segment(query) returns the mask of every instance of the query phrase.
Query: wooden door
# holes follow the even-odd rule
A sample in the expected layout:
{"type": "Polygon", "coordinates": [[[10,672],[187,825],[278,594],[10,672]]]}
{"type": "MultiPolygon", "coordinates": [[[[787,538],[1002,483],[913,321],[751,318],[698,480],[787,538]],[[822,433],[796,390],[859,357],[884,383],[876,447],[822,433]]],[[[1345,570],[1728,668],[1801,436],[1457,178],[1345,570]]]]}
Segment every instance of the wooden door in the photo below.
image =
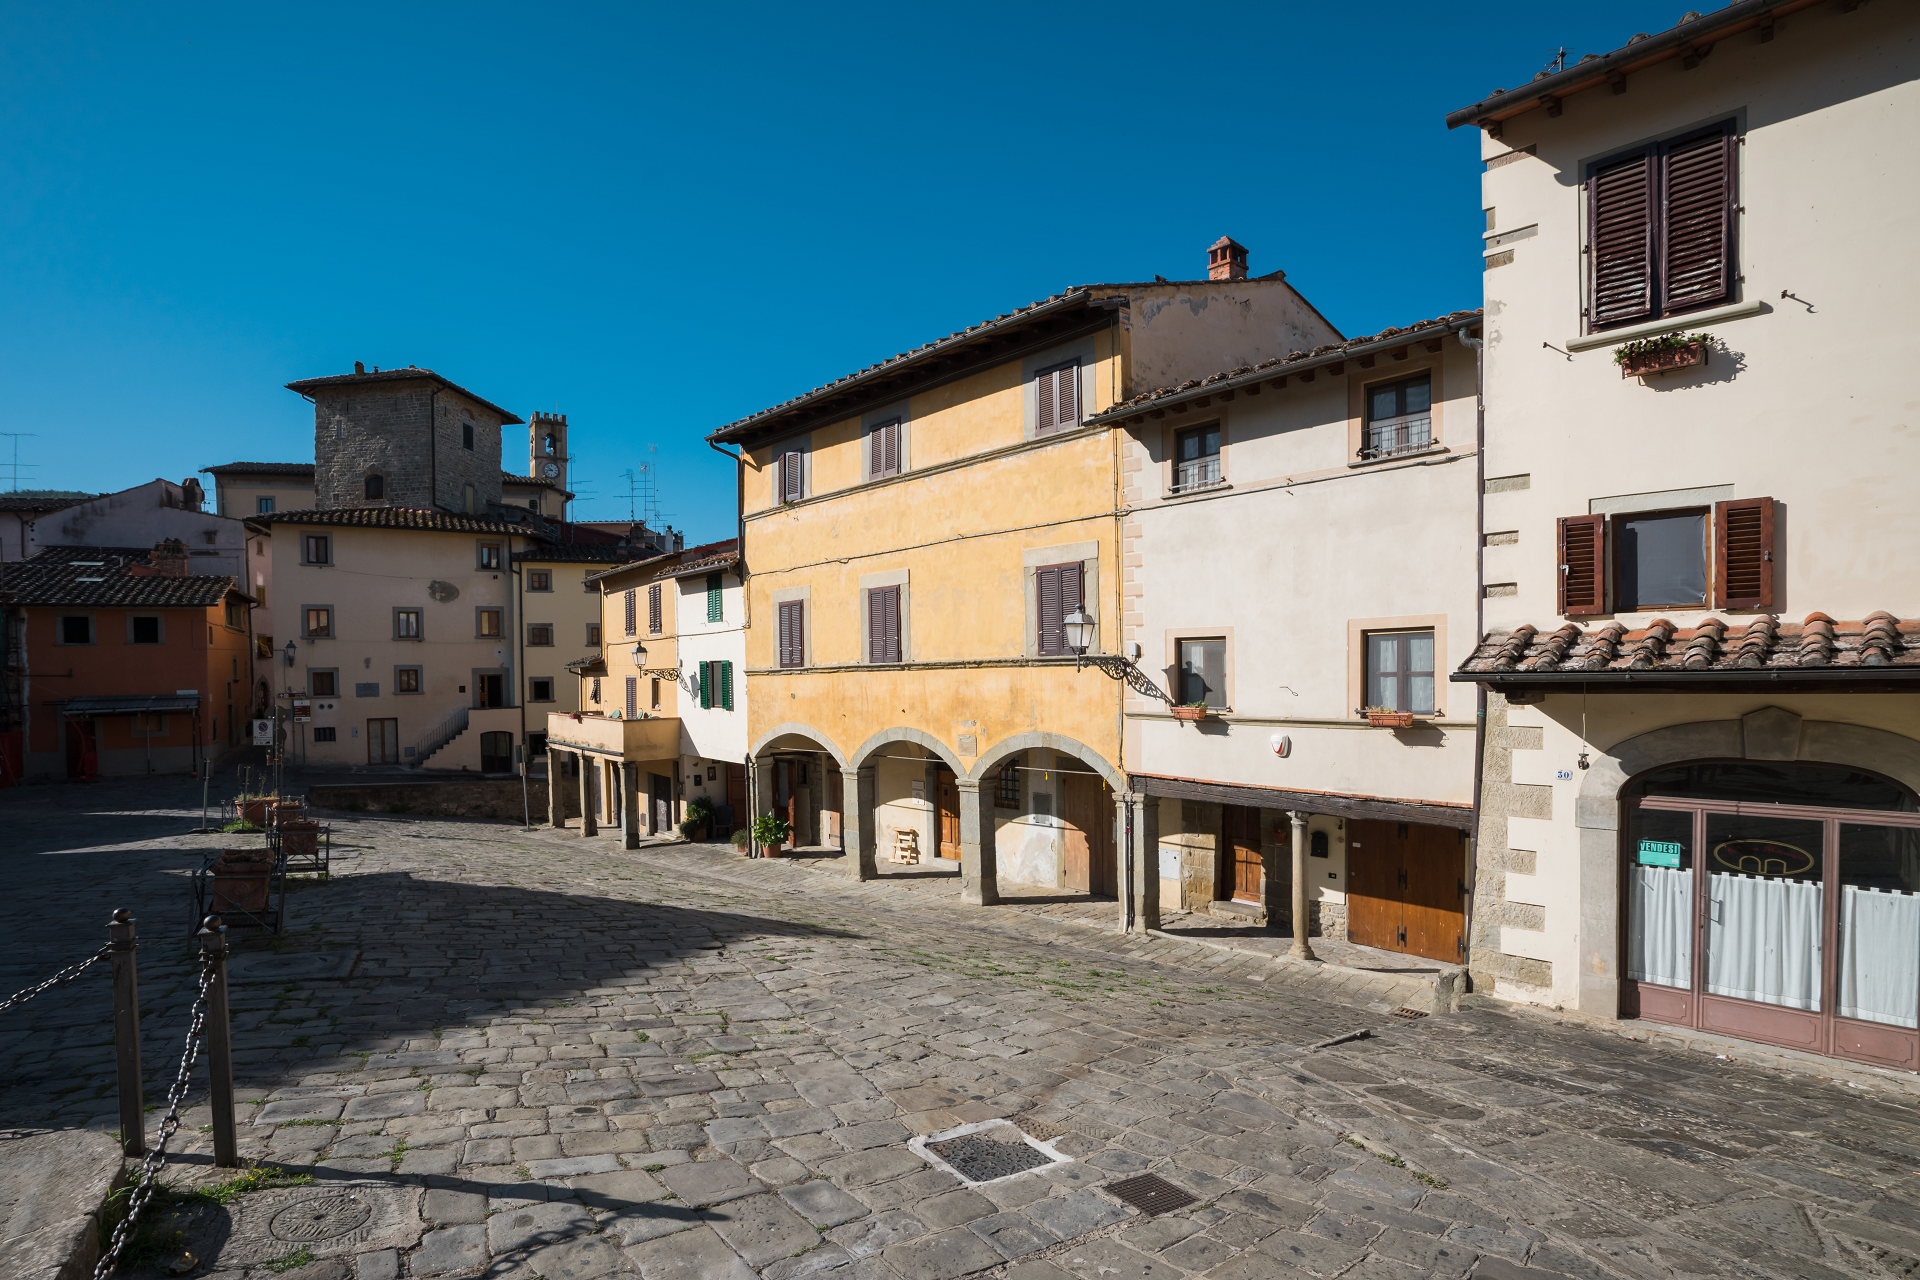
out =
{"type": "Polygon", "coordinates": [[[480,706],[484,708],[495,708],[505,706],[504,677],[498,674],[487,674],[479,677],[480,706]]]}
{"type": "Polygon", "coordinates": [[[794,793],[792,764],[786,760],[777,760],[774,765],[774,782],[773,811],[788,822],[790,830],[789,839],[791,843],[794,823],[794,793]]]}
{"type": "Polygon", "coordinates": [[[669,832],[672,825],[671,790],[672,780],[660,774],[649,774],[651,796],[652,834],[661,835],[669,832]]]}
{"type": "Polygon", "coordinates": [[[1223,804],[1222,850],[1220,864],[1219,898],[1261,905],[1264,867],[1261,852],[1261,809],[1223,804]]]}
{"type": "Polygon", "coordinates": [[[397,764],[399,759],[397,718],[383,718],[367,720],[367,747],[369,764],[397,764]]]}
{"type": "Polygon", "coordinates": [[[827,828],[826,843],[833,847],[843,847],[842,834],[843,829],[844,783],[840,771],[829,766],[827,770],[827,806],[824,819],[827,828]]]}
{"type": "Polygon", "coordinates": [[[1113,829],[1113,803],[1103,783],[1098,777],[1063,773],[1065,834],[1064,876],[1067,888],[1104,896],[1116,895],[1118,882],[1113,829]]]}
{"type": "Polygon", "coordinates": [[[1464,841],[1459,830],[1409,823],[1410,836],[1405,846],[1404,874],[1403,941],[1399,949],[1411,954],[1450,963],[1464,963],[1467,957],[1464,942],[1464,841]]]}
{"type": "Polygon", "coordinates": [[[961,857],[957,778],[949,769],[938,769],[936,786],[937,802],[939,857],[958,861],[961,857]]]}
{"type": "Polygon", "coordinates": [[[1398,881],[1402,863],[1398,824],[1378,821],[1348,820],[1347,884],[1349,941],[1363,945],[1398,951],[1403,910],[1398,881]]]}

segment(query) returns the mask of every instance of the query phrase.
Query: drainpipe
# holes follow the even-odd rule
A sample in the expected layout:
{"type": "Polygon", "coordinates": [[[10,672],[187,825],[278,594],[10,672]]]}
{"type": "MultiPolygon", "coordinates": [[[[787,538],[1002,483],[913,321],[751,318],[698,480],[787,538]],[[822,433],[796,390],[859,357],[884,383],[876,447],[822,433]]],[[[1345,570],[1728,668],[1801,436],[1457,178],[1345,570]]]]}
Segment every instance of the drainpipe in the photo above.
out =
{"type": "MultiPolygon", "coordinates": [[[[514,687],[513,694],[521,714],[521,728],[519,740],[522,747],[523,770],[530,761],[530,754],[524,750],[527,740],[526,703],[517,682],[524,677],[525,626],[516,623],[514,650],[516,657],[513,673],[514,687]]],[[[524,610],[522,570],[513,553],[513,535],[509,534],[507,540],[508,597],[521,607],[512,611],[516,614],[524,610]]]]}
{"type": "MultiPolygon", "coordinates": [[[[744,472],[747,459],[744,445],[736,455],[709,439],[705,442],[716,452],[735,462],[737,527],[736,540],[736,568],[742,594],[742,637],[750,627],[751,606],[744,538],[744,472]]],[[[757,793],[755,763],[750,750],[743,756],[746,795],[743,804],[749,836],[747,849],[750,857],[760,856],[760,850],[752,834],[752,825],[756,815],[757,793]]],[[[743,695],[746,687],[747,673],[743,662],[741,674],[741,686],[743,695]]],[[[844,803],[843,799],[842,823],[844,848],[844,803]]]]}
{"type": "MultiPolygon", "coordinates": [[[[1476,591],[1474,640],[1477,647],[1485,633],[1485,447],[1485,339],[1470,337],[1471,326],[1464,326],[1456,333],[1461,343],[1475,352],[1476,374],[1476,591]]],[[[1476,683],[1476,725],[1472,809],[1473,833],[1469,844],[1465,882],[1464,930],[1467,947],[1466,959],[1470,965],[1477,890],[1477,861],[1481,837],[1484,765],[1486,749],[1488,693],[1485,683],[1476,683]]]]}

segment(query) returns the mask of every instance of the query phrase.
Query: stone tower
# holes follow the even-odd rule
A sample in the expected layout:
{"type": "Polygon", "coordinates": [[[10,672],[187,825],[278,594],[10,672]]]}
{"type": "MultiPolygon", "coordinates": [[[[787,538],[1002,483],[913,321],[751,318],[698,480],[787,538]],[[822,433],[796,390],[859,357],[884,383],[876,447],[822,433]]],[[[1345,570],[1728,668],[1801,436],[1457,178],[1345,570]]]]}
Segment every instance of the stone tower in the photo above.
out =
{"type": "Polygon", "coordinates": [[[354,373],[313,378],[286,384],[315,404],[315,497],[321,509],[378,505],[482,514],[501,501],[502,428],[524,420],[428,370],[416,367],[369,372],[357,361],[354,373]]]}
{"type": "Polygon", "coordinates": [[[531,425],[530,438],[530,457],[528,474],[532,477],[551,481],[562,489],[568,489],[570,455],[568,445],[566,415],[536,411],[531,425]]]}

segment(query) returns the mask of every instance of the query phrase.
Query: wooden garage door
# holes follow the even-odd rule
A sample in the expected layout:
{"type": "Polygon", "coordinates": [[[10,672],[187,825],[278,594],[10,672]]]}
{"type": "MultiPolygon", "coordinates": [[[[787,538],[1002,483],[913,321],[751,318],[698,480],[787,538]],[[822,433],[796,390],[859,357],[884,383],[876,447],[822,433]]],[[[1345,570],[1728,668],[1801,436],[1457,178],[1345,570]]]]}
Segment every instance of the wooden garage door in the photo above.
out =
{"type": "Polygon", "coordinates": [[[1351,821],[1348,825],[1348,935],[1354,943],[1455,963],[1464,962],[1464,842],[1460,832],[1451,828],[1378,821],[1351,821]]]}
{"type": "Polygon", "coordinates": [[[1065,855],[1064,878],[1066,888],[1096,895],[1113,896],[1117,894],[1118,879],[1115,854],[1114,811],[1111,795],[1100,778],[1078,774],[1064,774],[1065,855]]]}

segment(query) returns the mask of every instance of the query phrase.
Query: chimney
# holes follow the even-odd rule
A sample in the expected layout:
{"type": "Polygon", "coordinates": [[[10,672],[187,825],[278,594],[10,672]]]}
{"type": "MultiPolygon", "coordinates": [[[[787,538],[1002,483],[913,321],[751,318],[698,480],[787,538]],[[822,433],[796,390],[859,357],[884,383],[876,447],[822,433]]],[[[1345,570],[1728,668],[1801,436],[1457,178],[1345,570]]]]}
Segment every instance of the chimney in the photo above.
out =
{"type": "Polygon", "coordinates": [[[167,539],[155,546],[151,558],[156,576],[182,577],[187,575],[188,554],[184,543],[177,539],[167,539]]]}
{"type": "Polygon", "coordinates": [[[204,489],[195,477],[187,477],[181,484],[183,505],[185,509],[197,511],[202,508],[204,501],[204,489]]]}
{"type": "Polygon", "coordinates": [[[1209,280],[1238,280],[1247,278],[1247,249],[1224,235],[1209,248],[1209,280]]]}
{"type": "Polygon", "coordinates": [[[354,373],[358,375],[366,373],[364,363],[357,360],[354,364],[354,373]]]}

